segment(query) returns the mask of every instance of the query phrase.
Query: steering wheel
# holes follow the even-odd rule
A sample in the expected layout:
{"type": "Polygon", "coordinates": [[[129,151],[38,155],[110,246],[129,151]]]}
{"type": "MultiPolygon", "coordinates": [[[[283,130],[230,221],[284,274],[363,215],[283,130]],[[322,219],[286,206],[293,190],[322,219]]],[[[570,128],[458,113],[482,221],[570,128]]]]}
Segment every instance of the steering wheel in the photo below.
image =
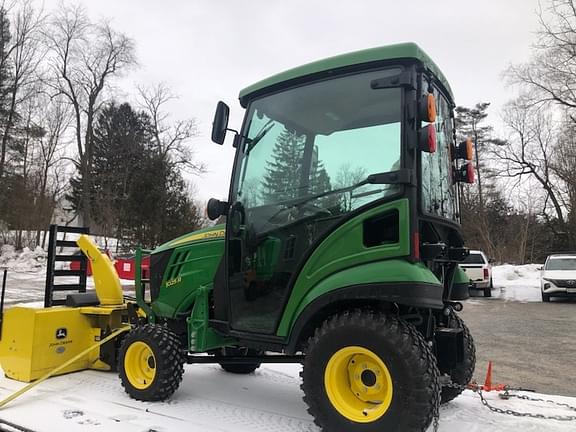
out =
{"type": "Polygon", "coordinates": [[[278,225],[296,220],[299,213],[302,214],[301,219],[319,214],[326,216],[332,216],[332,213],[327,209],[318,206],[308,202],[297,205],[289,206],[278,210],[268,221],[269,223],[278,225]]]}

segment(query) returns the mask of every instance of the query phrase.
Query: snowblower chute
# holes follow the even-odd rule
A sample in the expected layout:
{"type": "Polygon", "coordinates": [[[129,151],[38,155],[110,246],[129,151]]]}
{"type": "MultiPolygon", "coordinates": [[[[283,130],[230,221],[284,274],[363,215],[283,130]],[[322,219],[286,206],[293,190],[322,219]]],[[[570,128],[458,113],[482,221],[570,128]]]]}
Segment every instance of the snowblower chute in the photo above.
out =
{"type": "Polygon", "coordinates": [[[109,258],[100,252],[92,240],[84,234],[75,242],[90,261],[93,270],[96,293],[85,293],[67,294],[66,305],[41,308],[15,306],[7,310],[3,319],[2,338],[0,342],[0,364],[7,377],[21,381],[28,382],[36,380],[85,351],[86,355],[82,356],[55,374],[62,374],[86,369],[109,370],[115,369],[116,365],[117,340],[110,340],[98,349],[91,349],[109,334],[124,326],[127,319],[127,307],[124,301],[118,276],[109,258]]]}

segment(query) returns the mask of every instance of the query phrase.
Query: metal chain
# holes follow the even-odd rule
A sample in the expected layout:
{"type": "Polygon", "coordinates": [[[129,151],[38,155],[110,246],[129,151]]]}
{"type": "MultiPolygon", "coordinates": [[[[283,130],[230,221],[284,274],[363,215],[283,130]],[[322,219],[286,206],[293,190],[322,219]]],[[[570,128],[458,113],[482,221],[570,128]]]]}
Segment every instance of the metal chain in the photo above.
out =
{"type": "MultiPolygon", "coordinates": [[[[485,399],[480,386],[474,385],[461,385],[454,383],[443,384],[443,387],[454,388],[460,390],[468,389],[479,395],[482,404],[492,412],[519,417],[525,417],[550,420],[563,421],[576,421],[576,415],[572,416],[566,415],[548,415],[537,413],[521,412],[510,409],[504,409],[493,406],[485,399]]],[[[507,400],[513,398],[534,402],[542,402],[550,404],[573,411],[576,411],[576,407],[568,404],[547,399],[537,398],[523,395],[511,394],[510,391],[519,391],[523,389],[507,387],[503,393],[499,395],[501,399],[507,400]]],[[[433,431],[437,432],[437,428],[433,431]]]]}
{"type": "Polygon", "coordinates": [[[440,402],[441,396],[439,393],[436,398],[436,402],[433,409],[433,432],[438,432],[439,427],[440,407],[440,402]]]}

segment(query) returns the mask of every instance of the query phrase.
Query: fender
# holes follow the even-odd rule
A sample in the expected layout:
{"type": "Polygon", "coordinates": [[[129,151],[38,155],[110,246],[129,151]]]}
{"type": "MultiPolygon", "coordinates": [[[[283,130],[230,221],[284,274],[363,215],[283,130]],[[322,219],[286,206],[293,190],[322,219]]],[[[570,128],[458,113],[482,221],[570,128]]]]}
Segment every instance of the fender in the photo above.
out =
{"type": "Polygon", "coordinates": [[[277,336],[286,337],[294,326],[296,320],[307,306],[318,298],[333,291],[354,286],[380,285],[388,289],[378,291],[378,295],[390,295],[390,301],[415,306],[415,302],[424,307],[435,307],[438,301],[442,302],[442,284],[432,272],[422,263],[412,263],[405,259],[389,259],[385,260],[369,262],[343,269],[324,278],[303,293],[298,290],[294,289],[288,305],[294,305],[286,308],[277,331],[277,336]],[[435,293],[430,301],[424,298],[426,292],[414,291],[410,287],[420,285],[431,285],[438,288],[437,298],[435,293]]]}
{"type": "Polygon", "coordinates": [[[419,282],[401,282],[397,283],[379,283],[344,287],[320,296],[306,306],[297,318],[291,330],[286,349],[287,353],[295,353],[301,336],[307,325],[312,322],[319,322],[314,318],[318,313],[323,319],[326,313],[321,310],[337,311],[344,303],[349,306],[366,304],[372,301],[395,303],[425,309],[443,309],[443,303],[442,297],[443,291],[443,285],[419,282]],[[332,304],[336,308],[329,308],[332,304]]]}
{"type": "Polygon", "coordinates": [[[384,261],[367,263],[346,269],[331,275],[317,284],[303,297],[291,318],[290,325],[285,334],[281,334],[279,329],[278,336],[287,337],[288,341],[287,352],[296,349],[301,335],[306,328],[306,324],[312,322],[319,324],[314,318],[319,312],[321,319],[325,318],[324,313],[333,305],[337,310],[344,302],[351,306],[374,301],[394,303],[426,309],[443,309],[443,285],[429,269],[423,263],[414,263],[401,259],[393,259],[384,261]]]}

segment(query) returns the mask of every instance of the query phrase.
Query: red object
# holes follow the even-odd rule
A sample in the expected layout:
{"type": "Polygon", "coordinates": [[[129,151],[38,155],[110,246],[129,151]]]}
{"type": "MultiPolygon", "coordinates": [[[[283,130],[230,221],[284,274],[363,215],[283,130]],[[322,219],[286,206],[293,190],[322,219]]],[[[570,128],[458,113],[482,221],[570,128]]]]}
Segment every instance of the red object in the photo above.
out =
{"type": "Polygon", "coordinates": [[[501,384],[492,385],[492,361],[489,361],[487,372],[484,384],[481,388],[482,390],[487,392],[494,391],[502,391],[506,390],[507,385],[501,384]]]}
{"type": "Polygon", "coordinates": [[[419,260],[420,258],[420,243],[419,232],[415,231],[417,232],[413,232],[413,258],[419,260]]]}
{"type": "Polygon", "coordinates": [[[437,148],[436,131],[435,126],[433,125],[429,125],[428,128],[428,149],[429,153],[435,153],[437,148]]]}
{"type": "Polygon", "coordinates": [[[489,361],[488,366],[487,372],[484,384],[483,389],[489,392],[492,386],[492,361],[489,361]]]}
{"type": "Polygon", "coordinates": [[[489,269],[485,268],[483,270],[484,279],[488,279],[489,275],[488,270],[489,269]]]}
{"type": "MultiPolygon", "coordinates": [[[[76,261],[72,261],[71,263],[70,261],[70,270],[80,271],[80,262],[76,261]]],[[[88,259],[87,272],[87,276],[91,276],[92,274],[91,263],[88,259]]]]}
{"type": "MultiPolygon", "coordinates": [[[[130,257],[128,258],[117,258],[114,262],[114,266],[118,274],[121,279],[135,280],[135,272],[136,266],[134,257],[130,257]]],[[[150,260],[149,256],[145,256],[142,260],[142,275],[144,279],[148,273],[150,264],[150,260]]]]}
{"type": "MultiPolygon", "coordinates": [[[[122,279],[135,280],[135,257],[128,257],[126,258],[118,258],[113,260],[113,264],[119,277],[122,279]]],[[[147,278],[149,273],[150,261],[149,255],[142,258],[142,278],[147,278]]],[[[74,261],[70,263],[70,270],[80,270],[80,262],[74,261]]],[[[91,277],[92,273],[91,264],[88,259],[87,275],[91,277]]],[[[111,258],[109,251],[104,252],[111,258]]]]}
{"type": "Polygon", "coordinates": [[[474,165],[473,167],[472,163],[468,163],[466,167],[467,173],[467,183],[472,184],[475,182],[475,178],[474,165]]]}

